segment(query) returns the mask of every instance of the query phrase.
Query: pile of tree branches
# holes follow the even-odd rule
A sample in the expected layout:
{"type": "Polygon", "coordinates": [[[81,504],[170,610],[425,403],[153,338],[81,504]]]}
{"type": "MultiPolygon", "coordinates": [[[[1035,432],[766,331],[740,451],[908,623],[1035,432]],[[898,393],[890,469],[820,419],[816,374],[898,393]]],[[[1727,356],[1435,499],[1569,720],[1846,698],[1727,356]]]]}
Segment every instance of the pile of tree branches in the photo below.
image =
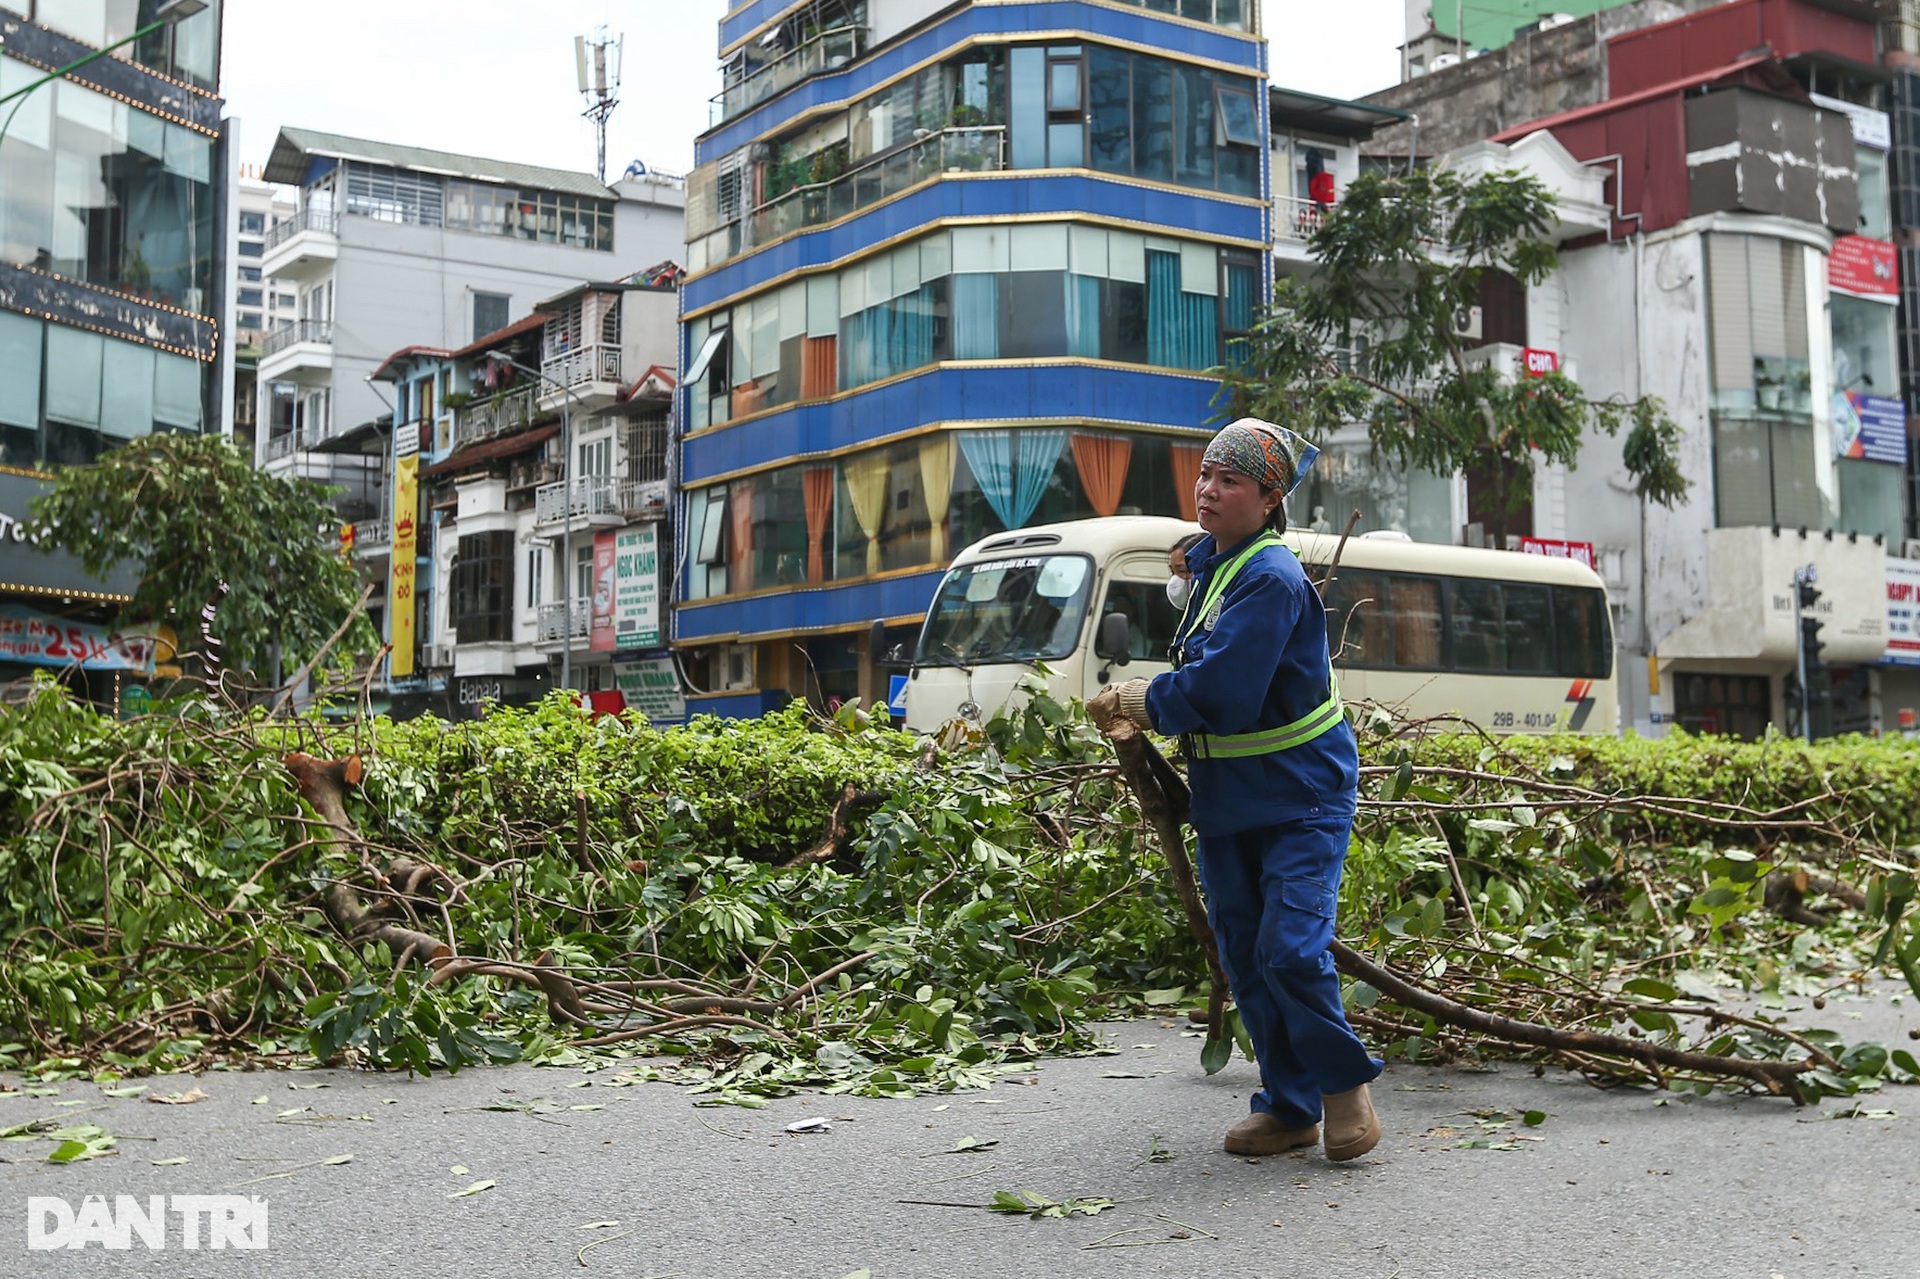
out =
{"type": "MultiPolygon", "coordinates": [[[[944,749],[865,722],[856,709],[823,721],[798,708],[748,724],[705,721],[674,731],[590,715],[563,699],[461,725],[292,722],[189,703],[124,723],[104,718],[46,687],[0,722],[0,1024],[8,1063],[45,1069],[147,1070],[301,1056],[421,1070],[596,1051],[651,1055],[654,1070],[739,1103],[809,1085],[887,1095],[979,1084],[1010,1059],[1096,1046],[1098,1017],[1211,997],[1210,1069],[1224,1062],[1231,1024],[1190,883],[1180,883],[1176,768],[1106,740],[1073,710],[1044,698],[944,749]]],[[[1418,1061],[1492,1052],[1554,1059],[1599,1080],[1762,1089],[1804,1099],[1911,1078],[1913,1057],[1881,1045],[1848,1045],[1730,1007],[1729,994],[1811,995],[1919,960],[1910,855],[1862,822],[1840,769],[1798,794],[1711,793],[1686,738],[1637,748],[1675,752],[1677,787],[1627,790],[1564,744],[1512,748],[1469,737],[1418,743],[1371,737],[1341,923],[1354,1013],[1379,1048],[1418,1061]]],[[[1847,758],[1888,787],[1917,767],[1865,742],[1847,758]]]]}

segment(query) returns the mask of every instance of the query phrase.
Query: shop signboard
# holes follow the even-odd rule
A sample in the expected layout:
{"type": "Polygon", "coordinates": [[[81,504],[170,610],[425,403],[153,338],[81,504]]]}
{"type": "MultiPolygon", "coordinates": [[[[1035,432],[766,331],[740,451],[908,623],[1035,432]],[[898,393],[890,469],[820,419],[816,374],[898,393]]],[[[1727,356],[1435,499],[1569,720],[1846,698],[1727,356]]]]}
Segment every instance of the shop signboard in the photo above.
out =
{"type": "Polygon", "coordinates": [[[611,651],[615,649],[616,537],[613,533],[603,532],[594,536],[590,643],[591,651],[611,651]]]}
{"type": "Polygon", "coordinates": [[[627,708],[637,711],[654,724],[678,724],[686,721],[686,708],[683,690],[671,659],[662,658],[644,661],[616,663],[612,669],[616,688],[624,697],[627,708]]]}
{"type": "Polygon", "coordinates": [[[1838,458],[1877,461],[1904,465],[1907,454],[1906,419],[1902,402],[1896,399],[1866,395],[1850,391],[1836,395],[1833,407],[1834,452],[1838,458]]]}
{"type": "Polygon", "coordinates": [[[613,586],[614,648],[621,650],[656,648],[662,645],[660,597],[660,574],[656,525],[649,523],[628,526],[615,534],[615,568],[613,586]]]}
{"type": "Polygon", "coordinates": [[[1887,612],[1886,643],[1883,661],[1888,664],[1920,667],[1920,561],[1889,558],[1886,562],[1886,608],[1887,612]]]}
{"type": "Polygon", "coordinates": [[[0,662],[150,674],[153,669],[157,643],[151,634],[124,632],[102,625],[53,617],[21,605],[0,604],[0,662]]]}

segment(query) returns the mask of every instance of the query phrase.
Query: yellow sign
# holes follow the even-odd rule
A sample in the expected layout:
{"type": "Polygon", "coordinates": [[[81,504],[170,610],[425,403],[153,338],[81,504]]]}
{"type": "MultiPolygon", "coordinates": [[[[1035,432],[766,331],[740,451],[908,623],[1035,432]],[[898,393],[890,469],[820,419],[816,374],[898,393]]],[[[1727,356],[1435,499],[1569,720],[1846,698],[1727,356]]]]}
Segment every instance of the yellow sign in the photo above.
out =
{"type": "Polygon", "coordinates": [[[416,567],[416,524],[418,509],[417,486],[418,454],[414,452],[395,458],[389,606],[389,635],[392,646],[389,669],[390,679],[413,675],[415,665],[416,567]]]}

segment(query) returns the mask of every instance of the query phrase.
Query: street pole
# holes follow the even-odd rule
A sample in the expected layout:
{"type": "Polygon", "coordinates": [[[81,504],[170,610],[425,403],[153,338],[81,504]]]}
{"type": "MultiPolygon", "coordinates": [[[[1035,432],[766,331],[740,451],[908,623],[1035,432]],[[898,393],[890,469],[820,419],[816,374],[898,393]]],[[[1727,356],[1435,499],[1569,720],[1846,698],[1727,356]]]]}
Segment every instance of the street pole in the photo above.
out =
{"type": "Polygon", "coordinates": [[[17,112],[24,103],[25,98],[35,90],[118,50],[197,13],[206,8],[204,0],[177,0],[170,6],[165,6],[160,16],[123,39],[94,51],[20,88],[0,97],[0,106],[12,100],[13,105],[0,125],[0,146],[4,145],[6,135],[17,112]]]}
{"type": "Polygon", "coordinates": [[[1801,621],[1802,615],[1801,598],[1807,570],[1805,566],[1795,568],[1791,587],[1792,613],[1795,637],[1797,682],[1802,716],[1802,738],[1810,743],[1813,739],[1811,719],[1811,698],[1808,683],[1805,644],[1805,631],[1801,621]]]}

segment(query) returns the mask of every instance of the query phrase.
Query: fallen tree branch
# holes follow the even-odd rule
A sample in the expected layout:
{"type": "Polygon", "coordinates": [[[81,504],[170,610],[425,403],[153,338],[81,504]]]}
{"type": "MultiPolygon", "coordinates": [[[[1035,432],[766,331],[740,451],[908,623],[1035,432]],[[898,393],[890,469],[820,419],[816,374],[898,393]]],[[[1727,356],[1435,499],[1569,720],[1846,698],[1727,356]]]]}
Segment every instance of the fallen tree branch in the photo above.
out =
{"type": "Polygon", "coordinates": [[[1426,1014],[1441,1024],[1476,1032],[1504,1042],[1559,1051],[1569,1050],[1625,1058],[1652,1069],[1663,1068],[1748,1079],[1775,1095],[1791,1095],[1796,1105],[1804,1103],[1785,1085],[1809,1068],[1812,1062],[1781,1062],[1706,1054],[1598,1032],[1564,1030],[1476,1010],[1424,988],[1378,964],[1336,939],[1331,949],[1340,972],[1370,984],[1398,1005],[1426,1014]]]}
{"type": "Polygon", "coordinates": [[[1190,812],[1188,789],[1143,731],[1122,716],[1097,724],[1112,742],[1123,774],[1158,837],[1192,934],[1207,958],[1210,975],[1207,1028],[1209,1042],[1220,1041],[1226,1034],[1224,1012],[1228,984],[1220,962],[1216,940],[1208,923],[1186,847],[1183,826],[1190,812]]]}
{"type": "Polygon", "coordinates": [[[815,845],[781,864],[778,869],[792,869],[830,861],[845,854],[851,843],[851,820],[857,809],[878,805],[889,797],[885,791],[859,790],[850,781],[844,787],[830,814],[827,830],[815,845]]]}

